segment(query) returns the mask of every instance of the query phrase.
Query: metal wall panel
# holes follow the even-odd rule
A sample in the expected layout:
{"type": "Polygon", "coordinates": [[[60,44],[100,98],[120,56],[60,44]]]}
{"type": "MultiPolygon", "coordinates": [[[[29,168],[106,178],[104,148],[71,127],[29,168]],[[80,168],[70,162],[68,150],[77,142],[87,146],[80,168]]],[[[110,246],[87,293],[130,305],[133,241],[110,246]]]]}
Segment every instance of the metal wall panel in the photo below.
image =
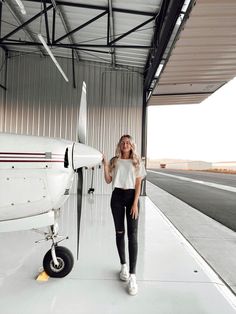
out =
{"type": "MultiPolygon", "coordinates": [[[[111,69],[104,64],[78,62],[75,66],[75,74],[76,88],[73,88],[71,59],[57,58],[69,79],[69,83],[66,83],[49,57],[40,57],[36,55],[24,56],[12,55],[8,62],[8,72],[6,106],[2,131],[7,132],[64,138],[71,140],[76,140],[78,127],[78,116],[82,83],[84,80],[87,85],[88,119],[88,137],[87,144],[93,146],[106,154],[109,159],[113,156],[116,144],[120,136],[125,133],[131,133],[137,142],[140,152],[141,146],[142,112],[142,92],[143,77],[133,68],[124,71],[111,69]]],[[[102,169],[96,169],[94,179],[95,190],[97,194],[110,192],[111,188],[104,183],[102,169]]],[[[91,170],[85,170],[84,192],[89,188],[91,176],[91,170]]]]}
{"type": "Polygon", "coordinates": [[[5,87],[5,82],[6,64],[5,53],[3,49],[0,49],[0,83],[2,87],[0,87],[0,131],[3,130],[4,117],[5,103],[5,98],[6,92],[3,87],[5,87]]]}

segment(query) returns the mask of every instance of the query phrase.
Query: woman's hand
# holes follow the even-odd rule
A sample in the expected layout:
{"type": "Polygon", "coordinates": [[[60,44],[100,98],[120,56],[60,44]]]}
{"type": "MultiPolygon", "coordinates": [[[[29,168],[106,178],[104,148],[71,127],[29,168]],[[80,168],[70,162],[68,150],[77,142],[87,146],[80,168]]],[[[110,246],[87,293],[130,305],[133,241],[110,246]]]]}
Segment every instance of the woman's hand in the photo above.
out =
{"type": "Polygon", "coordinates": [[[132,217],[132,219],[137,219],[138,217],[138,201],[140,193],[141,187],[141,183],[142,179],[141,177],[137,177],[136,179],[135,186],[135,195],[132,207],[130,213],[130,214],[132,217]]]}
{"type": "Polygon", "coordinates": [[[137,219],[138,217],[138,204],[133,204],[131,208],[130,214],[132,217],[132,219],[137,219]]]}
{"type": "Polygon", "coordinates": [[[112,181],[112,177],[110,176],[109,169],[109,163],[106,158],[104,154],[103,153],[103,157],[102,161],[104,168],[104,177],[107,184],[111,183],[112,181]]]}
{"type": "Polygon", "coordinates": [[[104,166],[108,165],[108,162],[105,155],[103,153],[102,157],[103,156],[102,162],[104,165],[104,166]]]}

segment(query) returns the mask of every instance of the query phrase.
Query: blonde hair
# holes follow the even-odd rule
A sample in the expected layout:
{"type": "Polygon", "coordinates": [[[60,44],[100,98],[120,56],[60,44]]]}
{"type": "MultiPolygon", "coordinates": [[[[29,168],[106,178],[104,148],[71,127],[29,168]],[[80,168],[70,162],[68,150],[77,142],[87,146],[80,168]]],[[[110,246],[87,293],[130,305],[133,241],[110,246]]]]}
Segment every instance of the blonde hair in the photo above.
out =
{"type": "Polygon", "coordinates": [[[121,144],[124,138],[128,138],[130,142],[131,146],[130,159],[132,159],[133,166],[137,169],[140,165],[141,159],[137,152],[136,151],[136,145],[133,139],[130,135],[126,134],[124,135],[122,135],[116,147],[115,154],[115,155],[110,161],[110,170],[112,170],[116,165],[118,159],[121,159],[122,155],[121,148],[121,144]]]}

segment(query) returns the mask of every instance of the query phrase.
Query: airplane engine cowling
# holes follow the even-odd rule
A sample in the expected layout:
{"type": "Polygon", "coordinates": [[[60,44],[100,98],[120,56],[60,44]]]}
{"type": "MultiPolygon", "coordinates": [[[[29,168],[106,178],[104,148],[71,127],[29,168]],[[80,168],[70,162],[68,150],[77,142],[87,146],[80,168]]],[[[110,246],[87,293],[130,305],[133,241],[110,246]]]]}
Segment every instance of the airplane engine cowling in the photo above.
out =
{"type": "Polygon", "coordinates": [[[75,170],[82,167],[92,167],[98,164],[102,161],[102,153],[97,150],[91,147],[84,144],[78,143],[74,143],[72,151],[73,170],[74,169],[75,170]]]}

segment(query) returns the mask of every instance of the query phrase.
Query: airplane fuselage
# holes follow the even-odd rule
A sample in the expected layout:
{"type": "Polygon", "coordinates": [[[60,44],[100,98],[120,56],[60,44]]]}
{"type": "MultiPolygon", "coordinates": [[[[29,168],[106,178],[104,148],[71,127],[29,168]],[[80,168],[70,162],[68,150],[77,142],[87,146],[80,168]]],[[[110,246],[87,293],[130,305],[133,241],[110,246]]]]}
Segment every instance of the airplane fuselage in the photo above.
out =
{"type": "Polygon", "coordinates": [[[30,217],[46,213],[54,209],[59,209],[67,199],[74,179],[74,170],[80,167],[87,166],[93,166],[101,161],[101,154],[96,150],[88,146],[82,144],[64,140],[51,138],[0,133],[0,222],[30,217]]]}

